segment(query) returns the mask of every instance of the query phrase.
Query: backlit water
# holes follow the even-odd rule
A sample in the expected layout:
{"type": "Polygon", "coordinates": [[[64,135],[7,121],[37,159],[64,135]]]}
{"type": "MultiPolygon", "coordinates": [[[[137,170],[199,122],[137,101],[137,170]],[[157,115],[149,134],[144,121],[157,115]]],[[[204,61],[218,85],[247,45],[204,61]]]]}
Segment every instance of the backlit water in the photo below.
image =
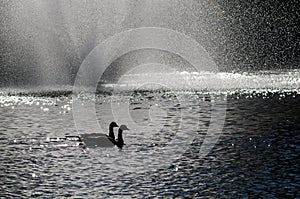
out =
{"type": "MultiPolygon", "coordinates": [[[[76,128],[72,104],[76,98],[69,88],[62,91],[48,89],[39,93],[36,88],[31,91],[19,91],[9,88],[3,89],[0,98],[0,196],[6,198],[61,198],[65,197],[82,198],[243,198],[299,198],[300,180],[299,170],[300,136],[299,80],[297,71],[284,73],[271,72],[266,74],[222,74],[221,78],[225,87],[218,90],[196,89],[201,86],[201,79],[205,78],[205,84],[215,89],[214,82],[221,80],[211,74],[195,74],[183,73],[183,78],[188,82],[178,82],[172,74],[168,80],[179,90],[170,90],[148,86],[143,88],[144,83],[136,84],[131,77],[126,80],[126,76],[116,85],[106,84],[106,89],[114,86],[120,90],[113,95],[101,92],[96,94],[94,102],[97,120],[106,135],[109,122],[116,121],[120,124],[125,124],[131,129],[123,135],[126,144],[122,150],[116,148],[86,148],[73,141],[50,142],[47,138],[81,134],[76,128]],[[209,152],[206,156],[198,152],[207,140],[209,152]],[[215,121],[211,120],[216,112],[224,116],[215,121]],[[223,129],[214,128],[217,122],[224,123],[223,129]],[[217,130],[222,130],[220,137],[217,130]],[[220,138],[214,141],[209,138],[220,138]],[[222,106],[212,106],[218,104],[222,106]]],[[[137,76],[140,82],[148,76],[137,76]]],[[[156,77],[157,81],[162,78],[157,75],[150,78],[156,77]]],[[[83,105],[88,99],[83,96],[83,105]]]]}
{"type": "MultiPolygon", "coordinates": [[[[190,91],[181,96],[169,91],[154,90],[122,93],[130,97],[129,106],[130,115],[137,126],[132,126],[130,131],[125,133],[124,138],[126,144],[122,150],[115,148],[84,148],[71,141],[51,142],[47,141],[47,137],[63,137],[67,135],[77,135],[72,112],[72,94],[65,93],[39,94],[22,94],[10,95],[3,93],[0,97],[1,112],[0,117],[0,196],[6,198],[61,198],[65,197],[84,198],[237,198],[299,198],[300,180],[299,170],[300,138],[300,97],[297,91],[249,91],[241,90],[227,94],[225,123],[221,136],[208,155],[204,157],[199,157],[199,150],[210,123],[212,95],[198,91],[190,91]],[[182,149],[167,148],[178,158],[170,160],[153,154],[163,152],[167,144],[180,132],[194,137],[187,143],[182,139],[182,149]]],[[[95,101],[98,120],[105,131],[109,122],[113,120],[110,95],[98,93],[95,101]]]]}

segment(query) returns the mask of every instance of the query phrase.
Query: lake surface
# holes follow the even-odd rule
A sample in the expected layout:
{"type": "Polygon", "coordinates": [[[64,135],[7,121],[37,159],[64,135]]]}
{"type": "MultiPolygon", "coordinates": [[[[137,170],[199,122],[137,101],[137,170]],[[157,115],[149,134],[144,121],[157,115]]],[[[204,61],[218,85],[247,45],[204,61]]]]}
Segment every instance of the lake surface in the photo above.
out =
{"type": "Polygon", "coordinates": [[[118,93],[115,101],[110,94],[97,93],[94,101],[97,119],[104,133],[108,132],[108,124],[115,119],[120,124],[126,124],[131,129],[124,134],[125,145],[123,149],[94,147],[88,148],[80,146],[74,141],[63,141],[51,142],[47,138],[77,135],[83,132],[77,131],[73,115],[73,95],[69,92],[13,93],[3,92],[0,96],[1,113],[0,120],[0,197],[9,198],[61,198],[65,197],[82,198],[278,198],[299,198],[300,182],[299,168],[300,162],[300,97],[298,89],[236,89],[229,92],[215,93],[200,91],[175,92],[160,90],[149,90],[118,93]],[[219,122],[224,125],[221,134],[218,135],[218,128],[213,128],[215,123],[211,119],[215,113],[220,113],[219,122]],[[199,152],[206,140],[209,153],[203,156],[199,152]],[[226,112],[221,111],[220,107],[211,105],[220,103],[226,112]],[[215,134],[207,135],[210,127],[215,134]],[[127,115],[131,118],[123,118],[127,115]]]}

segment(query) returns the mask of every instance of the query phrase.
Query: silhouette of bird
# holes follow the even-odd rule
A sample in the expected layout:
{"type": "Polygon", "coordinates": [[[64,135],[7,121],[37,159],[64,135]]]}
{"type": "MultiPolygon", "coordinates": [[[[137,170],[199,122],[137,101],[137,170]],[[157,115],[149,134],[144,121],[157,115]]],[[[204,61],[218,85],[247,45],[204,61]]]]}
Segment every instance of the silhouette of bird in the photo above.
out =
{"type": "Polygon", "coordinates": [[[129,130],[127,126],[126,125],[122,125],[119,127],[118,134],[118,140],[117,138],[116,143],[115,145],[121,149],[122,149],[123,145],[125,145],[122,135],[123,131],[125,130],[129,130]]]}
{"type": "Polygon", "coordinates": [[[116,122],[111,122],[109,126],[109,134],[107,135],[99,133],[84,134],[80,135],[80,141],[82,141],[83,142],[85,146],[90,147],[98,146],[99,147],[112,147],[116,145],[117,145],[117,141],[115,139],[113,128],[118,127],[119,127],[116,122]]]}

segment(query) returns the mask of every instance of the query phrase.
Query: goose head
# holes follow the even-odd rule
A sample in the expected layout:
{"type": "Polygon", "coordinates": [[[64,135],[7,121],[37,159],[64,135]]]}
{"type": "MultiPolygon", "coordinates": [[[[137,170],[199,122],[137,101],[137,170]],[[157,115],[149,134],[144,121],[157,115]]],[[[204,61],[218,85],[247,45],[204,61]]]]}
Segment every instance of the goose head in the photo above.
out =
{"type": "Polygon", "coordinates": [[[129,130],[129,129],[126,125],[122,125],[118,128],[124,131],[125,130],[129,130]]]}
{"type": "Polygon", "coordinates": [[[117,127],[119,127],[116,122],[111,122],[109,126],[112,128],[117,127]]]}

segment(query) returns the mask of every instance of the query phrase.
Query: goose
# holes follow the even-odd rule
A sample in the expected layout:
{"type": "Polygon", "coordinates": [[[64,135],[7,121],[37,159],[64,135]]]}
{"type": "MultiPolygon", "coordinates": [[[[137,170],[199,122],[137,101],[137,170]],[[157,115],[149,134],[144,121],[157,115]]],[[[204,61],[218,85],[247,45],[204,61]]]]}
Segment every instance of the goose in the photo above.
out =
{"type": "Polygon", "coordinates": [[[96,146],[103,147],[112,147],[116,145],[117,145],[117,141],[115,139],[113,128],[118,127],[119,127],[116,122],[111,122],[109,126],[109,135],[101,134],[103,133],[98,133],[84,134],[80,135],[80,141],[84,143],[85,146],[90,147],[98,147],[96,146]]]}

